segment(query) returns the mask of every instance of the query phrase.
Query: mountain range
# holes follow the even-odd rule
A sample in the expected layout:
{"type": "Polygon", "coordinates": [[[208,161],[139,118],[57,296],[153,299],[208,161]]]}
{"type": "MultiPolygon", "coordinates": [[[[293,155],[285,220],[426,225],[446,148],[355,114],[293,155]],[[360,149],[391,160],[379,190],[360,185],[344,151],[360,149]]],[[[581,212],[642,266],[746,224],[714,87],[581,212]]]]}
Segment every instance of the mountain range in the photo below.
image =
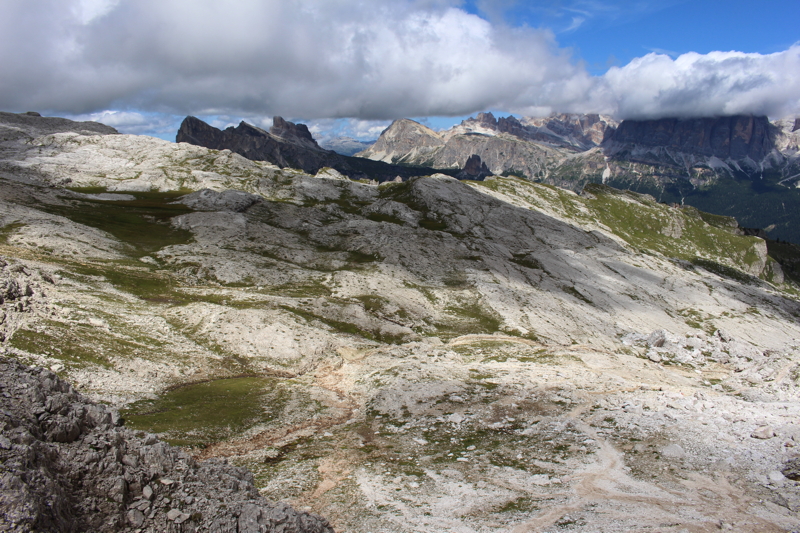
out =
{"type": "Polygon", "coordinates": [[[183,121],[176,136],[176,142],[183,142],[214,149],[226,149],[252,160],[268,161],[283,168],[293,168],[313,174],[324,168],[331,168],[352,179],[366,179],[381,182],[434,173],[434,169],[395,165],[342,155],[319,146],[305,125],[285,121],[282,117],[274,117],[272,126],[269,132],[242,121],[238,126],[220,130],[194,117],[189,116],[183,121]]]}
{"type": "Polygon", "coordinates": [[[305,126],[297,126],[276,116],[276,125],[269,133],[244,123],[221,132],[189,116],[180,129],[177,140],[214,148],[228,148],[251,159],[270,161],[282,167],[295,167],[314,173],[326,165],[352,178],[384,181],[441,172],[463,179],[481,179],[491,175],[511,175],[580,192],[587,183],[598,183],[649,194],[661,202],[691,205],[710,213],[735,217],[744,228],[760,228],[772,239],[800,243],[800,211],[792,206],[800,206],[800,142],[799,119],[784,119],[771,122],[765,117],[744,116],[686,119],[632,120],[618,122],[607,116],[561,114],[543,118],[494,117],[492,113],[482,113],[440,133],[409,119],[396,120],[374,144],[350,157],[319,148],[305,126]],[[367,167],[364,159],[375,161],[375,167],[367,167]],[[293,130],[302,127],[300,135],[293,130]]]}
{"type": "MultiPolygon", "coordinates": [[[[311,174],[291,165],[319,164],[332,155],[317,148],[301,126],[275,120],[272,130],[206,131],[191,119],[182,134],[240,143],[213,148],[119,133],[105,126],[32,115],[1,114],[0,121],[0,417],[0,530],[31,531],[78,516],[97,531],[190,530],[479,533],[486,531],[791,531],[800,528],[800,295],[797,282],[798,246],[766,241],[726,217],[588,180],[579,193],[542,182],[521,175],[498,176],[488,157],[472,152],[450,175],[435,172],[394,180],[351,179],[327,165],[311,174]],[[282,157],[283,163],[247,159],[237,151],[282,157]]],[[[613,123],[600,117],[521,126],[529,135],[550,136],[548,142],[524,140],[485,115],[451,138],[511,140],[548,158],[600,156],[613,123]]],[[[417,132],[433,146],[438,140],[404,120],[400,144],[417,132]]]]}
{"type": "Polygon", "coordinates": [[[556,115],[546,118],[516,120],[512,117],[497,119],[489,113],[483,113],[446,131],[437,132],[406,119],[395,121],[373,146],[357,155],[381,161],[441,168],[463,168],[470,156],[479,156],[496,175],[513,175],[578,191],[588,183],[599,183],[650,194],[662,202],[692,205],[705,211],[736,218],[745,227],[767,228],[771,238],[800,242],[800,211],[789,206],[800,206],[800,162],[798,120],[788,119],[771,122],[765,117],[742,116],[692,119],[626,120],[619,123],[601,115],[556,115]]]}

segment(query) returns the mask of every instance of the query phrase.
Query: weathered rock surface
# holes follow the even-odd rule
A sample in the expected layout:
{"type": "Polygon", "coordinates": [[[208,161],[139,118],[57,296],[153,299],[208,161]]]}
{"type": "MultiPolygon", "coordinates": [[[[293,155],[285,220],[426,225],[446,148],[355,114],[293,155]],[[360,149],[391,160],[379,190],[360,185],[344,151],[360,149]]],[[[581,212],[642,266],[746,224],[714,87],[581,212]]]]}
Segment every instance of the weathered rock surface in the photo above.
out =
{"type": "Polygon", "coordinates": [[[36,137],[58,133],[71,132],[87,135],[102,135],[119,134],[116,129],[97,122],[77,122],[57,117],[43,117],[39,114],[23,113],[18,114],[5,112],[0,112],[0,140],[4,141],[15,140],[22,138],[30,139],[36,137]]]}
{"type": "Polygon", "coordinates": [[[250,473],[221,461],[196,462],[184,452],[159,441],[154,435],[138,436],[123,426],[117,412],[89,401],[49,370],[27,367],[11,359],[0,356],[0,530],[12,532],[43,531],[168,531],[332,533],[332,528],[319,516],[298,512],[284,504],[269,503],[259,496],[250,473]]]}

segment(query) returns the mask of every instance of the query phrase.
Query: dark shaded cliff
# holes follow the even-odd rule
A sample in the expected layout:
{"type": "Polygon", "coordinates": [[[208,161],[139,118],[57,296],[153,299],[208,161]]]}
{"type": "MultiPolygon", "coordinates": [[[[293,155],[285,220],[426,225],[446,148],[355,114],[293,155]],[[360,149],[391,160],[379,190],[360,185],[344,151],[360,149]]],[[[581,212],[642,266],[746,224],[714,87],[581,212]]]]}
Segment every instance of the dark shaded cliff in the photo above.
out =
{"type": "Polygon", "coordinates": [[[740,161],[748,158],[755,162],[760,162],[773,150],[774,144],[771,134],[771,126],[767,117],[746,116],[741,115],[725,117],[682,119],[670,118],[654,120],[624,120],[615,131],[610,131],[607,140],[611,142],[613,152],[639,147],[664,149],[675,152],[707,157],[716,157],[722,160],[740,161]]]}

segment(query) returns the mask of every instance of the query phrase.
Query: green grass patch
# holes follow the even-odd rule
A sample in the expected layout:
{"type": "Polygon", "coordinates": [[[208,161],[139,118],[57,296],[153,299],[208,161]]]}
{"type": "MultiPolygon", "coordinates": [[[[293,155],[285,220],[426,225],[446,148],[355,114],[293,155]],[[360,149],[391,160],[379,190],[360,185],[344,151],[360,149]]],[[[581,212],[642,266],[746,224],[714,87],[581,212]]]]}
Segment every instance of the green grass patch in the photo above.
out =
{"type": "Polygon", "coordinates": [[[84,276],[99,276],[104,278],[118,289],[153,303],[164,303],[176,305],[182,305],[192,300],[175,290],[178,286],[177,282],[168,272],[150,270],[145,267],[123,265],[119,263],[86,263],[72,265],[69,272],[62,270],[61,275],[71,276],[70,272],[84,276]]]}
{"type": "Polygon", "coordinates": [[[21,328],[14,332],[9,341],[10,346],[33,354],[46,354],[62,361],[71,367],[100,366],[106,368],[113,368],[112,356],[117,357],[135,356],[137,351],[144,352],[147,347],[117,338],[105,331],[92,326],[80,324],[68,324],[46,319],[39,322],[34,329],[21,328]]]}
{"type": "Polygon", "coordinates": [[[562,289],[564,292],[590,305],[594,305],[592,301],[581,293],[573,286],[563,286],[562,289]]]}
{"type": "Polygon", "coordinates": [[[452,318],[434,324],[438,334],[443,340],[457,336],[468,334],[490,334],[501,330],[502,317],[490,308],[485,307],[476,301],[460,303],[462,305],[449,305],[445,310],[452,318]]]}
{"type": "Polygon", "coordinates": [[[16,222],[0,227],[0,243],[8,244],[8,238],[18,229],[25,226],[25,224],[16,222]]]}
{"type": "Polygon", "coordinates": [[[706,259],[696,257],[691,260],[691,263],[708,271],[723,277],[747,284],[751,284],[757,281],[757,279],[737,269],[706,259]]]}
{"type": "Polygon", "coordinates": [[[38,209],[70,219],[74,222],[102,230],[109,233],[122,242],[133,247],[137,256],[145,255],[169,245],[189,243],[192,238],[191,232],[174,228],[169,225],[169,220],[175,216],[192,212],[187,206],[171,203],[181,196],[185,195],[188,191],[173,191],[171,192],[143,192],[125,193],[134,195],[137,199],[128,201],[70,200],[69,205],[53,205],[43,204],[37,205],[38,209]]]}
{"type": "Polygon", "coordinates": [[[509,501],[497,510],[498,513],[530,512],[538,509],[533,498],[529,497],[519,497],[519,498],[509,501]]]}
{"type": "Polygon", "coordinates": [[[221,379],[178,387],[165,393],[156,400],[139,400],[120,412],[129,428],[160,434],[169,444],[196,447],[231,438],[258,424],[271,421],[280,413],[286,401],[286,396],[275,389],[276,379],[251,376],[221,379]]]}
{"type": "Polygon", "coordinates": [[[378,213],[369,213],[366,218],[373,221],[378,222],[383,222],[395,224],[400,225],[405,225],[405,221],[395,216],[390,214],[378,213]]]}

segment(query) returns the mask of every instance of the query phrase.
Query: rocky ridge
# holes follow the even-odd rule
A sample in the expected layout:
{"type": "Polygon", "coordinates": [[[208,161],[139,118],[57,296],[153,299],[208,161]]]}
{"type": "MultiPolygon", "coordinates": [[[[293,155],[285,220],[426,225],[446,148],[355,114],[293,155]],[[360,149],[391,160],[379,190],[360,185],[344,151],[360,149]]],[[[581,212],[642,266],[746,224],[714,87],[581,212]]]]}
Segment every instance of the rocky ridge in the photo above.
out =
{"type": "Polygon", "coordinates": [[[355,182],[330,169],[312,175],[246,159],[230,152],[122,135],[90,136],[60,133],[6,145],[0,180],[0,252],[8,263],[0,273],[22,288],[4,306],[7,327],[2,349],[18,360],[47,367],[72,381],[81,393],[121,407],[127,426],[185,446],[199,458],[223,458],[251,470],[261,495],[320,513],[342,532],[559,531],[722,530],[791,531],[800,527],[796,475],[800,351],[796,289],[770,257],[764,240],[739,233],[735,220],[659,203],[653,197],[594,184],[580,194],[508,176],[465,182],[438,175],[379,185],[355,182]]]}
{"type": "Polygon", "coordinates": [[[353,179],[363,179],[379,181],[390,181],[399,176],[406,179],[411,176],[429,173],[429,169],[418,169],[375,162],[368,162],[362,159],[349,157],[320,147],[304,124],[296,124],[286,121],[281,117],[274,117],[272,126],[268,132],[244,122],[235,127],[231,127],[221,130],[207,124],[199,119],[190,116],[183,120],[176,137],[176,142],[196,145],[217,150],[229,150],[250,160],[267,162],[282,168],[293,168],[309,173],[316,173],[325,168],[331,168],[353,179]]]}

